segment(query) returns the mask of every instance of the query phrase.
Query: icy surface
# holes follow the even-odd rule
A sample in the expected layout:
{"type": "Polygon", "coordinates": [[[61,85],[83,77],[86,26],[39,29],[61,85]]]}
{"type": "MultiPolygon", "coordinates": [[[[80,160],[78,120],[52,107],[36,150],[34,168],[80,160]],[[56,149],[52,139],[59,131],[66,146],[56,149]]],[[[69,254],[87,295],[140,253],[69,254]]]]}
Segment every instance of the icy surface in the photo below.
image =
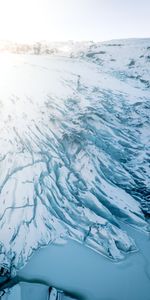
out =
{"type": "Polygon", "coordinates": [[[150,148],[150,40],[132,40],[89,45],[68,51],[65,55],[40,56],[7,54],[0,54],[0,204],[0,245],[1,249],[0,263],[9,268],[20,268],[28,259],[34,250],[49,243],[61,243],[70,238],[80,242],[100,253],[114,260],[121,260],[125,254],[136,249],[136,244],[129,234],[120,227],[120,220],[144,231],[149,230],[145,217],[150,214],[149,199],[150,176],[149,172],[150,148]]]}
{"type": "Polygon", "coordinates": [[[137,245],[140,250],[135,253],[128,255],[126,259],[117,263],[115,263],[83,246],[73,241],[68,242],[67,244],[63,246],[51,245],[37,251],[23,269],[18,272],[19,277],[26,279],[28,282],[32,282],[32,280],[46,282],[44,283],[58,287],[65,291],[72,293],[76,299],[91,300],[149,300],[150,288],[150,236],[134,229],[125,224],[125,227],[128,233],[135,240],[137,245]]]}
{"type": "Polygon", "coordinates": [[[10,289],[5,289],[2,293],[1,300],[47,300],[76,300],[76,299],[64,294],[65,293],[61,290],[57,290],[56,288],[49,288],[47,285],[34,283],[20,282],[20,283],[15,285],[10,289]]]}

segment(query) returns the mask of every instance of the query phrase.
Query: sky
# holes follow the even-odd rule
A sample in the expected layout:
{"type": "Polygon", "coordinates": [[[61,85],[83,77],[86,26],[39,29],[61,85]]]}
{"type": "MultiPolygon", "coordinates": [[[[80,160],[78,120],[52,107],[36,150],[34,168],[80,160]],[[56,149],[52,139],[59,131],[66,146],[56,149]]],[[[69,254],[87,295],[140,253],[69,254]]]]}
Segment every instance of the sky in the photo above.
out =
{"type": "Polygon", "coordinates": [[[28,42],[44,40],[51,41],[59,41],[74,40],[79,41],[84,40],[102,41],[120,38],[145,37],[150,37],[150,0],[0,0],[0,40],[12,40],[20,42],[28,42]]]}

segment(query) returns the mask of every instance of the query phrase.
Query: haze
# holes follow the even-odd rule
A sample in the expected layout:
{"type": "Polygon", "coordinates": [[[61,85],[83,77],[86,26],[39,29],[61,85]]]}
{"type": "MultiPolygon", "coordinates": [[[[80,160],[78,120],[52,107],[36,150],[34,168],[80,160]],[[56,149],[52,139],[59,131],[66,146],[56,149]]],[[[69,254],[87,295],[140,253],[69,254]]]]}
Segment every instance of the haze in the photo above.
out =
{"type": "Polygon", "coordinates": [[[88,40],[99,41],[120,38],[143,37],[150,37],[150,0],[127,0],[123,1],[119,0],[0,0],[0,40],[5,39],[22,42],[44,40],[50,41],[75,40],[88,40]]]}

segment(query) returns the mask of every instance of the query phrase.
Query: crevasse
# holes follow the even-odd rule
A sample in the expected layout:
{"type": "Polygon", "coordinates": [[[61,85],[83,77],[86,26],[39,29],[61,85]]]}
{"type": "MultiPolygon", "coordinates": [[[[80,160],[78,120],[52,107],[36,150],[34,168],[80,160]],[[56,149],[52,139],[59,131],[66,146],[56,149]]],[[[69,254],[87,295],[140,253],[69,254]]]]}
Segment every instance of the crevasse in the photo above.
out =
{"type": "MultiPolygon", "coordinates": [[[[132,68],[130,63],[133,55],[134,43],[129,45],[124,42],[124,47],[131,48],[127,57],[121,45],[98,44],[84,49],[84,55],[79,52],[69,53],[67,57],[55,56],[41,56],[1,54],[0,59],[3,64],[0,73],[2,87],[0,91],[0,225],[0,241],[1,245],[0,264],[9,269],[20,268],[28,259],[34,250],[49,243],[60,243],[65,241],[69,238],[77,240],[96,251],[114,260],[121,260],[127,252],[136,250],[136,244],[121,227],[121,223],[125,222],[141,230],[148,230],[146,218],[150,214],[149,199],[149,183],[150,179],[148,166],[150,157],[149,145],[150,105],[149,99],[150,93],[148,86],[140,80],[142,76],[147,76],[146,61],[144,66],[145,74],[142,70],[143,64],[134,55],[136,63],[132,68]],[[125,65],[116,63],[125,57],[125,65]],[[114,47],[118,51],[119,55],[115,57],[114,47]],[[139,73],[138,78],[134,74],[139,73]]],[[[138,53],[147,52],[147,43],[144,48],[141,40],[138,44],[138,53]]]]}

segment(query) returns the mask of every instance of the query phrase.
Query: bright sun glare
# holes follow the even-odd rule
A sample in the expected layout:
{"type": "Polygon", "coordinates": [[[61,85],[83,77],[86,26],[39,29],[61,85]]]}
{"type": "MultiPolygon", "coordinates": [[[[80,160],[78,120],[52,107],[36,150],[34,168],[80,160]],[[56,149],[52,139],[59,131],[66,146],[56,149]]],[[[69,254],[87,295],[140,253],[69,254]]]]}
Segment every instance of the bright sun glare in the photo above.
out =
{"type": "MultiPolygon", "coordinates": [[[[13,40],[21,42],[28,42],[41,39],[42,37],[45,38],[47,33],[46,30],[43,30],[44,26],[46,28],[47,11],[47,7],[42,4],[42,1],[36,0],[0,0],[0,40],[13,40]]],[[[52,21],[54,17],[49,12],[49,16],[52,21]]],[[[55,35],[53,26],[53,36],[55,35]]],[[[49,35],[51,33],[49,27],[49,35]]],[[[45,4],[49,3],[46,0],[45,4]]]]}
{"type": "Polygon", "coordinates": [[[138,1],[136,0],[128,0],[124,1],[118,0],[0,0],[0,40],[9,40],[21,42],[31,42],[44,40],[51,41],[77,40],[80,41],[85,40],[102,41],[112,39],[135,37],[150,37],[150,20],[149,16],[150,4],[149,0],[138,1]]]}

